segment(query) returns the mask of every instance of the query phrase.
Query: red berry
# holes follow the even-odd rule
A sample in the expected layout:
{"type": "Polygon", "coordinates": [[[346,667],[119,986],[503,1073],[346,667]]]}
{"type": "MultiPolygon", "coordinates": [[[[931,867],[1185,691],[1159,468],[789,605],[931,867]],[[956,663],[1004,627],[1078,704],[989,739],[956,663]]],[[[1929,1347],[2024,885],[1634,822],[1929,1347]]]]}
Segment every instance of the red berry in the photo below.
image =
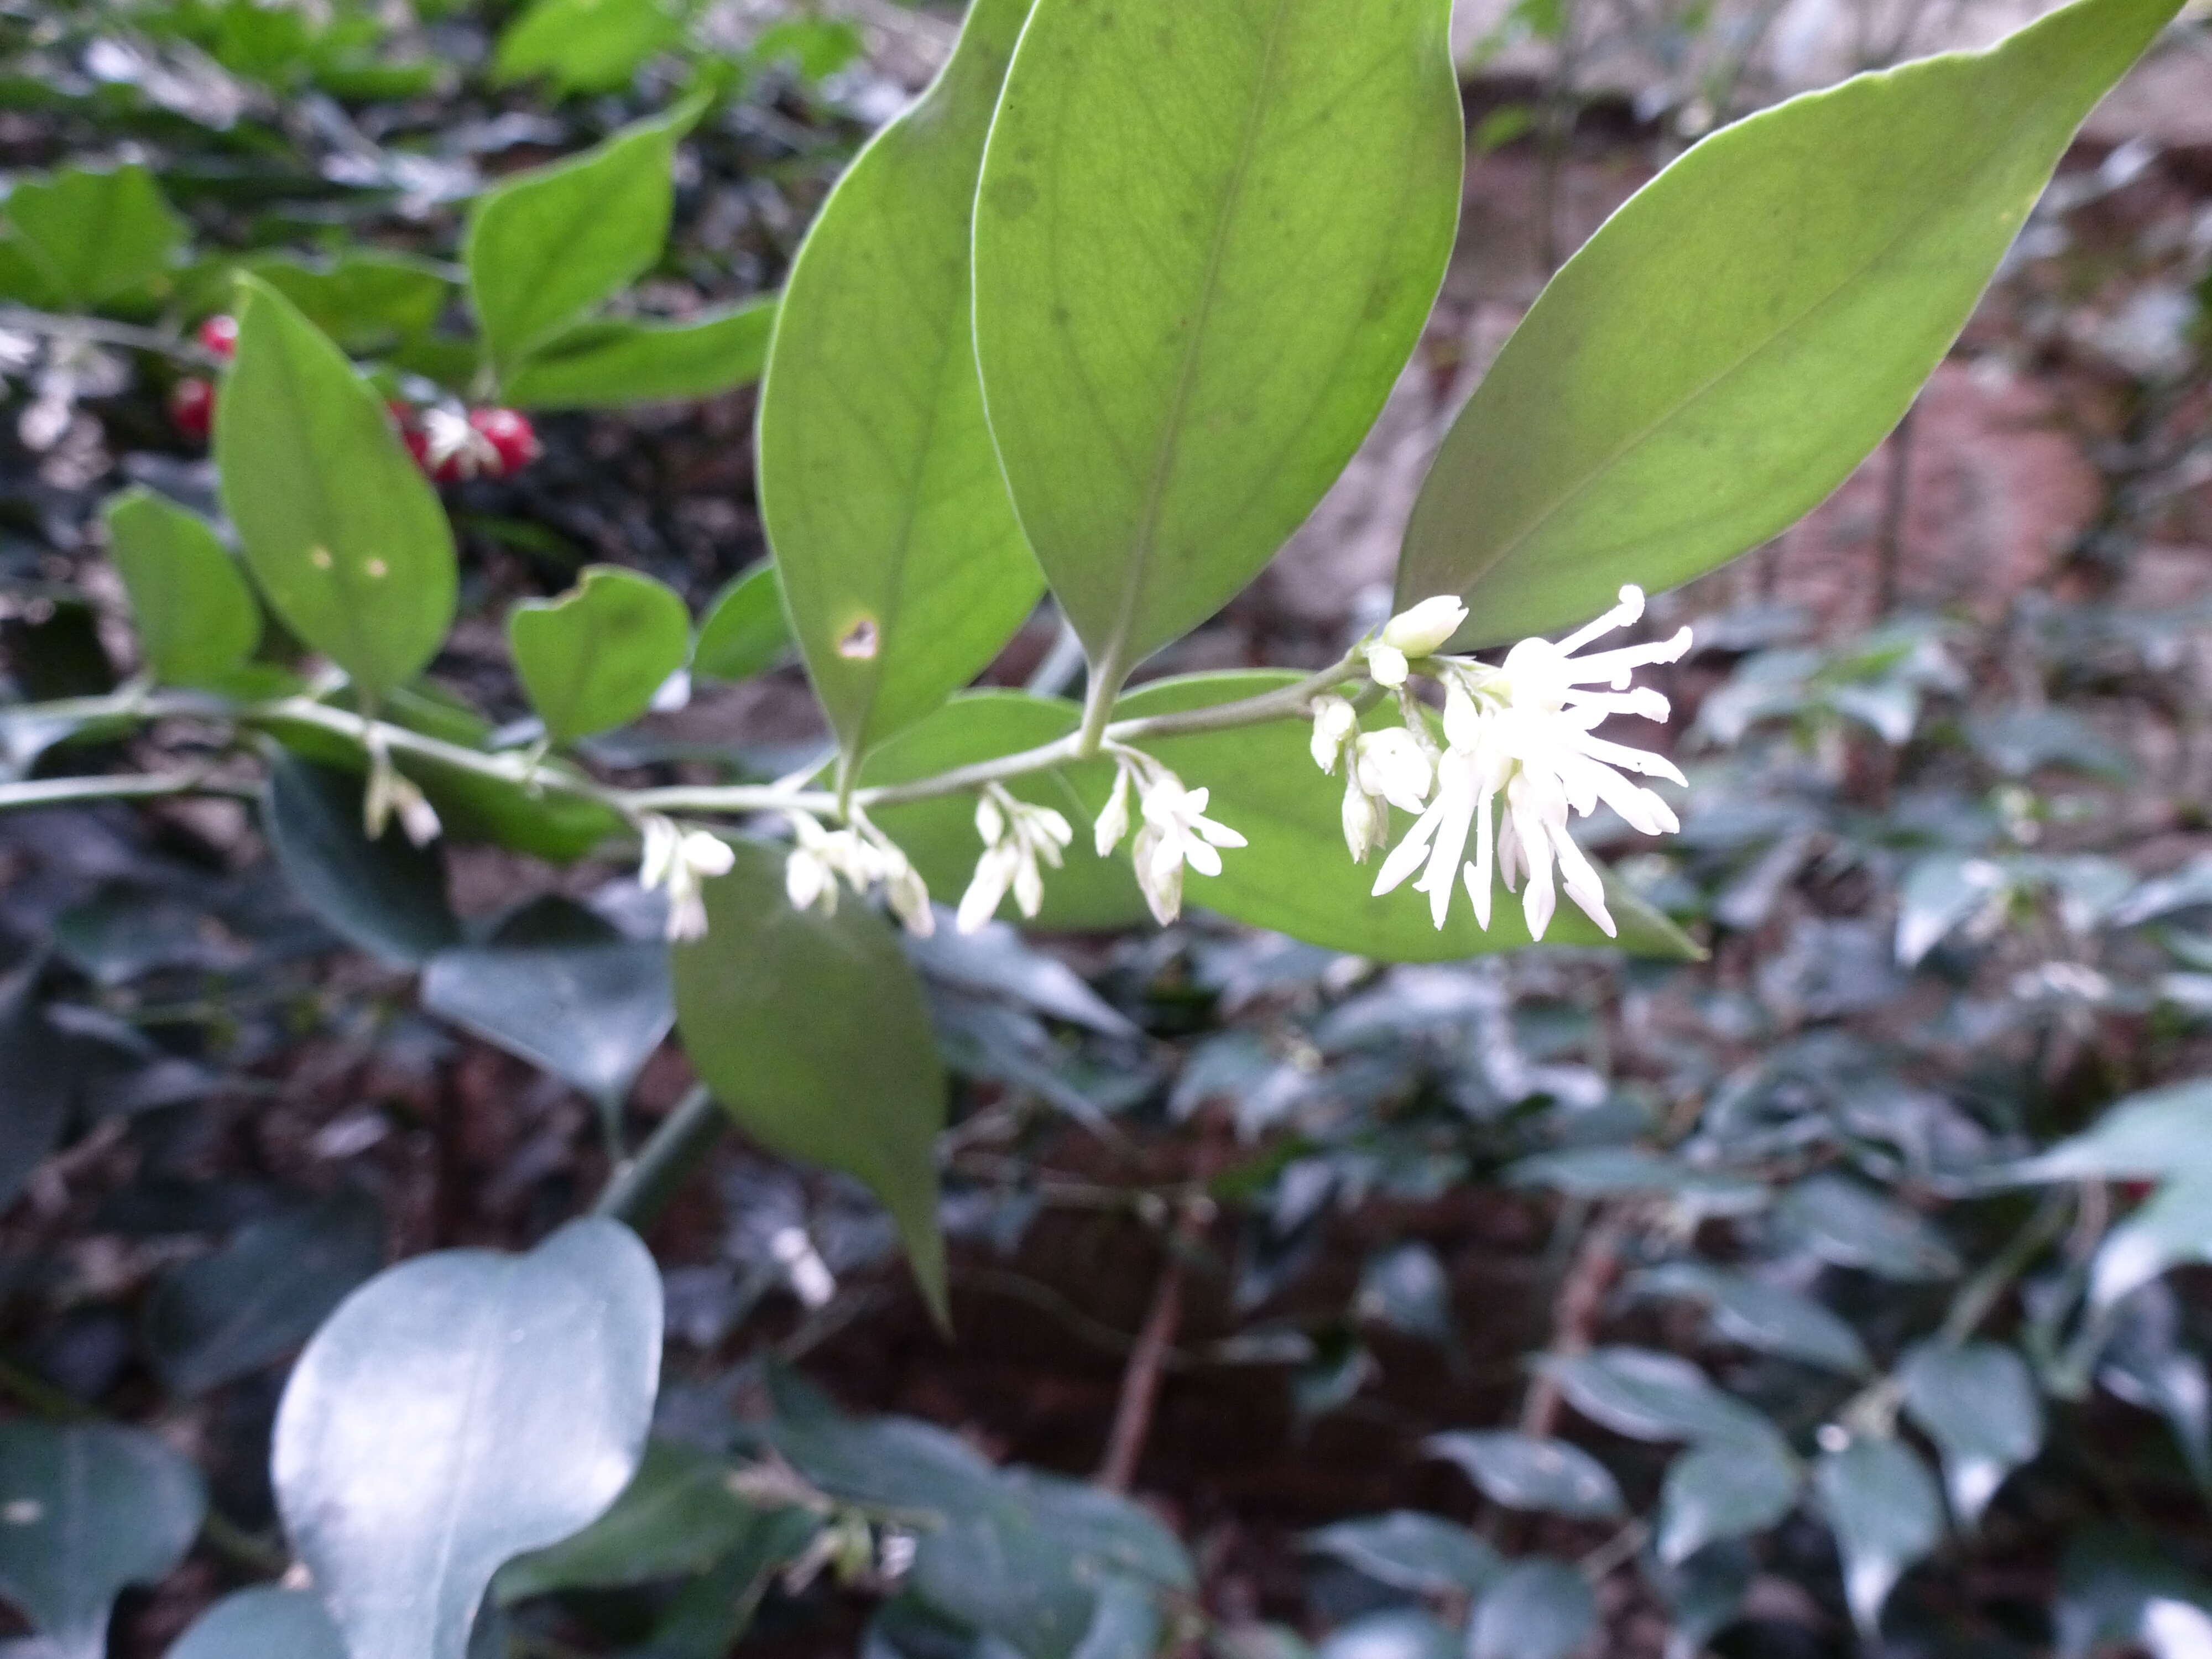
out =
{"type": "Polygon", "coordinates": [[[489,469],[497,477],[514,472],[537,459],[542,449],[530,421],[522,414],[511,409],[494,407],[471,410],[469,423],[489,445],[499,459],[496,469],[489,469]]]}
{"type": "Polygon", "coordinates": [[[198,329],[198,339],[210,353],[226,362],[234,358],[239,337],[239,324],[234,318],[227,314],[216,314],[204,320],[198,329]]]}
{"type": "Polygon", "coordinates": [[[214,387],[209,380],[195,377],[179,380],[170,393],[169,408],[173,423],[182,434],[196,441],[206,441],[211,429],[215,399],[214,387]]]}

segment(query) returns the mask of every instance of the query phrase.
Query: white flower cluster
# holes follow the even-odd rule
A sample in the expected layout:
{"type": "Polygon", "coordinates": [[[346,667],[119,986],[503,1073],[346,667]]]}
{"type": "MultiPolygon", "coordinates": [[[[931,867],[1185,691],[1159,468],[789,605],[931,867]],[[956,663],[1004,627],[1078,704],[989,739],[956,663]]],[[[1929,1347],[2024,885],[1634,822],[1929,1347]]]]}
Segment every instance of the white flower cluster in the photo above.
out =
{"type": "Polygon", "coordinates": [[[1435,926],[1443,927],[1454,887],[1464,882],[1478,925],[1488,928],[1494,878],[1514,891],[1525,876],[1524,912],[1532,937],[1541,939],[1555,913],[1559,887],[1610,936],[1615,933],[1597,871],[1567,833],[1570,813],[1588,816],[1602,802],[1646,835],[1680,828],[1665,799],[1626,774],[1686,781],[1666,757],[1596,738],[1594,729],[1614,713],[1666,720],[1669,704],[1658,691],[1630,684],[1635,668],[1680,660],[1692,645],[1686,627],[1667,641],[1575,657],[1585,645],[1641,617],[1644,595],[1635,586],[1623,586],[1617,606],[1561,641],[1523,639],[1496,668],[1466,658],[1435,655],[1465,621],[1466,607],[1449,595],[1429,599],[1392,619],[1365,653],[1370,678],[1399,693],[1404,726],[1363,733],[1351,702],[1327,696],[1314,704],[1313,757],[1327,773],[1346,766],[1345,836],[1357,862],[1388,838],[1389,805],[1418,815],[1412,829],[1382,863],[1373,891],[1381,896],[1420,870],[1414,890],[1428,893],[1435,926]],[[1406,687],[1416,665],[1443,690],[1442,747],[1406,687]],[[1472,836],[1474,857],[1462,858],[1472,836]]]}
{"type": "Polygon", "coordinates": [[[1042,901],[1042,865],[1060,868],[1063,850],[1072,843],[1073,832],[1064,816],[1053,810],[1019,800],[997,783],[986,786],[978,801],[975,823],[986,848],[957,911],[957,929],[963,933],[975,933],[992,919],[1010,889],[1024,917],[1035,918],[1042,901]]]}
{"type": "Polygon", "coordinates": [[[880,881],[891,909],[908,930],[925,938],[934,932],[935,920],[926,884],[902,850],[859,810],[853,809],[848,828],[829,831],[806,812],[788,814],[797,842],[786,864],[786,889],[792,905],[799,909],[817,908],[824,915],[836,914],[839,879],[862,894],[880,881]]]}

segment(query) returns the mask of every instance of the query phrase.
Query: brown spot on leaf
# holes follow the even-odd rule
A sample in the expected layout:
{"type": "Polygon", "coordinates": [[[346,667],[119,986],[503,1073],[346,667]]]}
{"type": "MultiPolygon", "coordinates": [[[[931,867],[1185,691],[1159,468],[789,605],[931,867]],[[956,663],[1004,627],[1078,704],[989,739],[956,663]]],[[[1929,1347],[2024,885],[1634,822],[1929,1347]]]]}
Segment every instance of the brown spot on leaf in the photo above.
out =
{"type": "Polygon", "coordinates": [[[879,630],[874,618],[864,617],[854,623],[839,640],[836,647],[840,655],[849,659],[869,660],[877,655],[879,646],[879,630]]]}

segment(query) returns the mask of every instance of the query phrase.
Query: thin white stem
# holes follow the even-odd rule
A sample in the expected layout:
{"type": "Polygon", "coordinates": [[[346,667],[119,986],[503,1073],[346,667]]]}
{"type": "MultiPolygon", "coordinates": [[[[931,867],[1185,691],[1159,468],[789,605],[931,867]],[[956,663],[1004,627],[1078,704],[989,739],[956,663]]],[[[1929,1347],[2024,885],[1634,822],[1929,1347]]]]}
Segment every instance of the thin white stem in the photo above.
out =
{"type": "MultiPolygon", "coordinates": [[[[833,818],[969,791],[1081,759],[1104,746],[1229,729],[1302,715],[1314,697],[1358,674],[1357,660],[1349,657],[1290,686],[1212,707],[1109,722],[1087,743],[1082,732],[1041,746],[904,783],[854,790],[844,804],[832,792],[804,787],[818,767],[769,785],[690,786],[625,790],[604,785],[575,769],[546,766],[526,753],[488,754],[303,696],[242,705],[203,693],[131,690],[104,696],[0,708],[0,723],[30,721],[87,724],[106,720],[216,719],[252,728],[288,725],[309,726],[398,756],[418,758],[483,777],[604,805],[634,823],[647,813],[728,816],[796,811],[833,818]]],[[[191,793],[237,793],[238,787],[181,773],[148,778],[64,779],[0,787],[0,810],[74,800],[191,793]]]]}

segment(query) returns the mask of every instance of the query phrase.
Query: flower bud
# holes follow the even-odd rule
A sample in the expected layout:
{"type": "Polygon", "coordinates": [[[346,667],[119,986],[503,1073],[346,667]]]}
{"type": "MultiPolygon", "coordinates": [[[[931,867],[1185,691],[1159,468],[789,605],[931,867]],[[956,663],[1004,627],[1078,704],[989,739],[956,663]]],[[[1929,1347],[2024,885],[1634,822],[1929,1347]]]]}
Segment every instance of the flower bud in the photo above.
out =
{"type": "Polygon", "coordinates": [[[1468,617],[1468,607],[1455,595],[1439,595],[1423,601],[1391,618],[1382,631],[1381,641],[1411,658],[1428,656],[1440,649],[1456,633],[1468,617]]]}
{"type": "Polygon", "coordinates": [[[1358,714],[1346,699],[1331,695],[1316,697],[1312,707],[1314,725],[1310,750],[1316,763],[1326,775],[1334,773],[1345,743],[1358,728],[1358,714]]]}

